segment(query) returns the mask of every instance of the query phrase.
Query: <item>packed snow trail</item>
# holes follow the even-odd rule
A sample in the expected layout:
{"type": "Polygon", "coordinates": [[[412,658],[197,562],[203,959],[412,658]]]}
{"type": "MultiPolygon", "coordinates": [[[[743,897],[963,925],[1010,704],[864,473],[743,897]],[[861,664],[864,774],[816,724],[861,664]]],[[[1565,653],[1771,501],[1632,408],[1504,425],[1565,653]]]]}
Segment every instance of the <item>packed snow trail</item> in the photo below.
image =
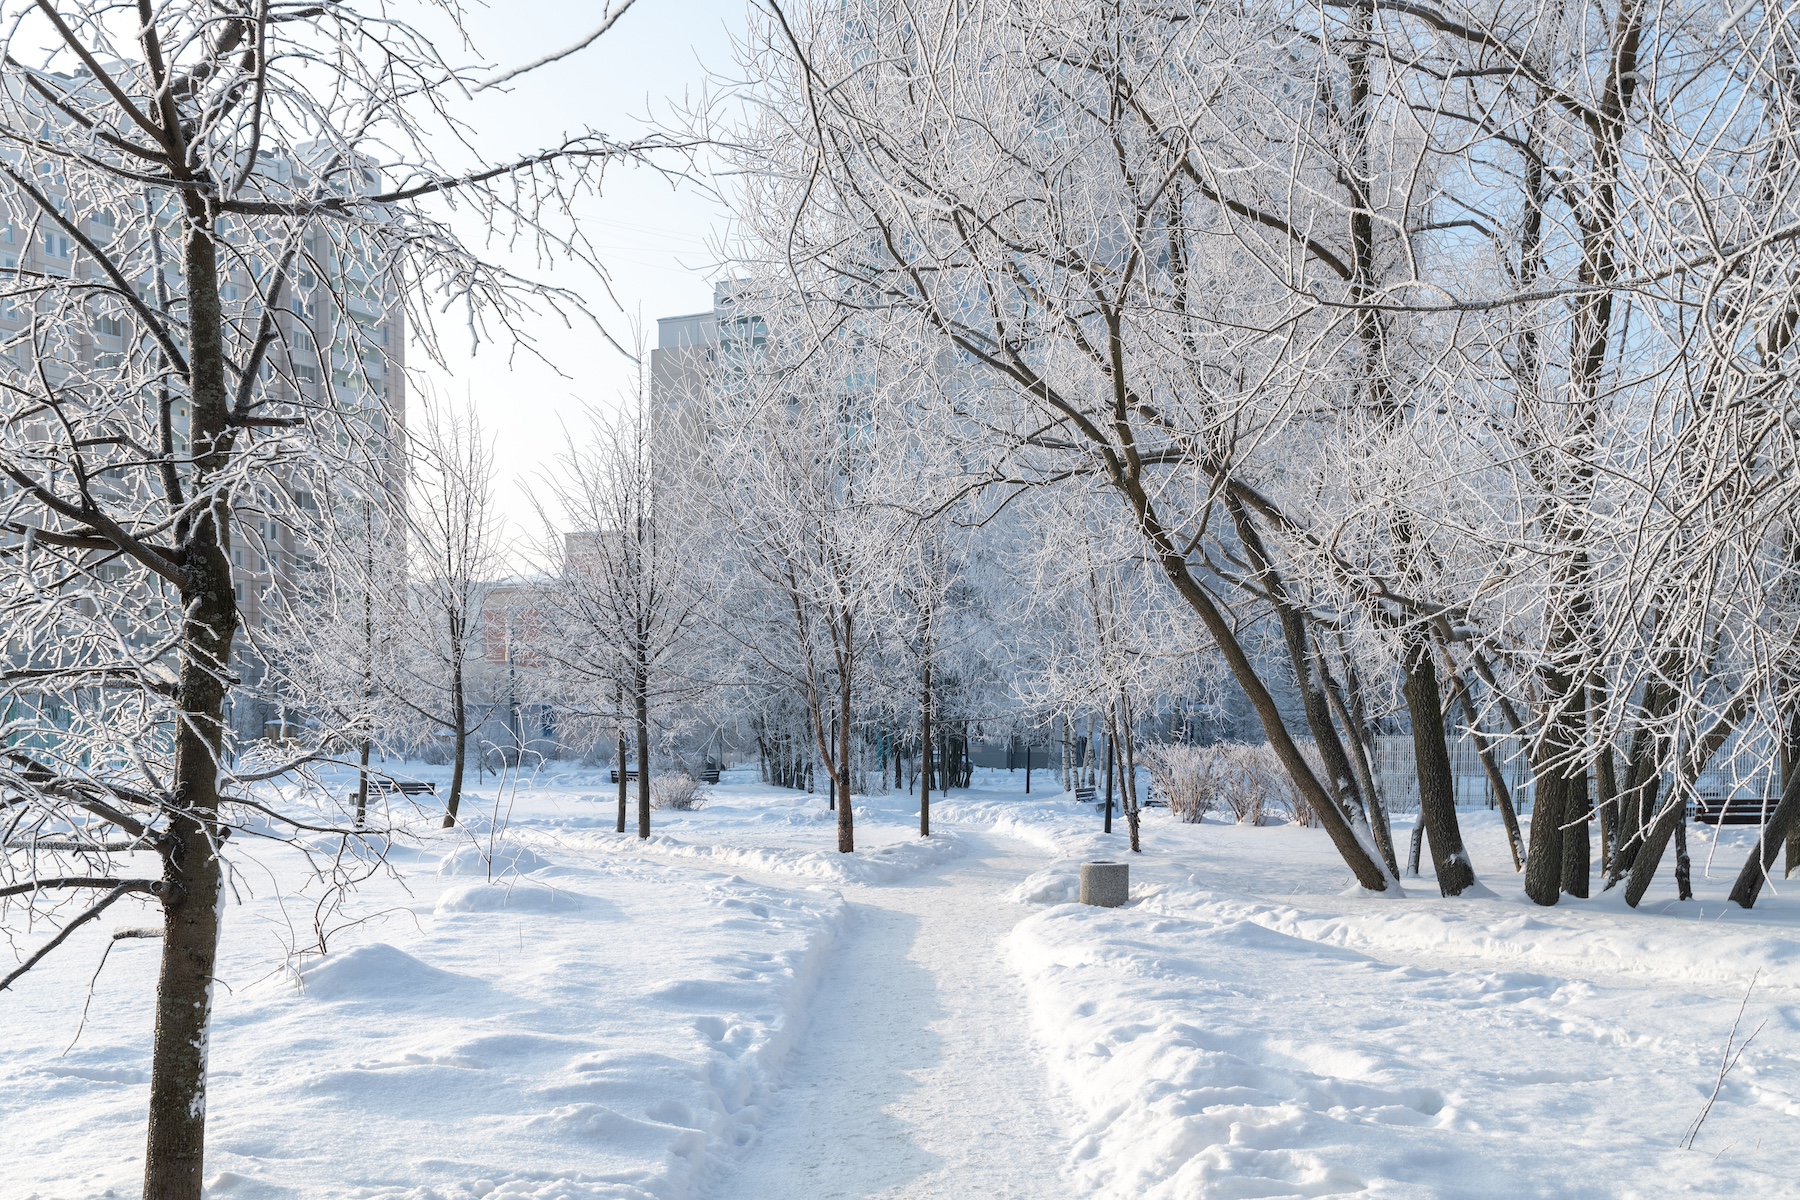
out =
{"type": "Polygon", "coordinates": [[[853,914],[844,942],[822,979],[809,1023],[764,1130],[736,1174],[720,1181],[714,1200],[898,1198],[909,1200],[1051,1200],[1072,1195],[1059,1170],[1068,1150],[1059,1104],[1050,1096],[1047,1071],[1031,1033],[1022,984],[1005,962],[1004,938],[1026,913],[1005,898],[1010,888],[1043,864],[1044,854],[1002,837],[958,828],[966,853],[946,866],[888,886],[846,888],[853,914]]]}

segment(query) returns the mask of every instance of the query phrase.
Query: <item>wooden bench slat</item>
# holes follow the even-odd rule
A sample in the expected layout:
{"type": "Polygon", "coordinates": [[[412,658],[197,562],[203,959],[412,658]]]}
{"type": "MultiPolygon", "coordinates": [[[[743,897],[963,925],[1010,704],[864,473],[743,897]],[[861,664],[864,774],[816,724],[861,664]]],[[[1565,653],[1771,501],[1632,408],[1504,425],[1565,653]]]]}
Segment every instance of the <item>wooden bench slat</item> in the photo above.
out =
{"type": "Polygon", "coordinates": [[[1777,802],[1757,797],[1734,797],[1729,799],[1703,798],[1694,805],[1694,819],[1701,823],[1715,826],[1724,825],[1760,825],[1775,808],[1777,802]]]}

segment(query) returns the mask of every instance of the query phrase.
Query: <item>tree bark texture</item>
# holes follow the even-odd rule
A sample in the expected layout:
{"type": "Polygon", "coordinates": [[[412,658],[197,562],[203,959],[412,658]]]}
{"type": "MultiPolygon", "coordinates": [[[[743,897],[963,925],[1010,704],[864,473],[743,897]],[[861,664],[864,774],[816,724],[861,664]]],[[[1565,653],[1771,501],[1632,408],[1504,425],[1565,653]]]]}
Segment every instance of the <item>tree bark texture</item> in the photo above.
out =
{"type": "MultiPolygon", "coordinates": [[[[162,847],[164,931],[156,1001],[144,1177],[144,1200],[199,1200],[203,1187],[208,1041],[223,892],[218,780],[232,642],[239,622],[229,557],[230,514],[221,494],[180,528],[183,616],[171,813],[162,847]]],[[[183,263],[189,298],[191,435],[197,491],[226,466],[231,436],[212,220],[198,195],[189,194],[183,263]]]]}
{"type": "Polygon", "coordinates": [[[651,833],[650,748],[647,687],[647,674],[641,671],[635,681],[637,685],[634,697],[637,752],[638,814],[638,838],[647,839],[651,833]]]}
{"type": "Polygon", "coordinates": [[[837,848],[840,853],[854,853],[853,807],[850,790],[850,751],[852,739],[853,666],[852,653],[853,618],[847,612],[843,618],[844,641],[839,657],[839,683],[838,742],[835,765],[841,799],[837,812],[837,848]]]}
{"type": "Polygon", "coordinates": [[[621,834],[626,832],[629,801],[628,794],[627,756],[628,750],[625,731],[622,724],[618,730],[615,762],[617,781],[617,809],[616,832],[621,834]]]}
{"type": "Polygon", "coordinates": [[[1753,907],[1778,853],[1800,824],[1800,771],[1788,776],[1780,799],[1740,871],[1729,896],[1733,902],[1746,909],[1753,907]]]}
{"type": "Polygon", "coordinates": [[[931,724],[931,660],[928,654],[922,663],[922,683],[920,697],[921,745],[926,762],[926,769],[921,772],[920,801],[920,837],[930,836],[930,776],[929,771],[931,724]]]}
{"type": "Polygon", "coordinates": [[[452,709],[454,720],[452,774],[442,827],[451,829],[456,823],[466,772],[468,734],[466,698],[460,661],[454,669],[452,679],[452,709]]]}
{"type": "MultiPolygon", "coordinates": [[[[1640,903],[1659,866],[1677,824],[1686,820],[1686,800],[1703,770],[1727,740],[1748,707],[1748,697],[1741,696],[1718,719],[1681,764],[1679,777],[1671,794],[1653,819],[1646,824],[1643,838],[1626,883],[1625,900],[1634,908],[1640,903]]],[[[1653,799],[1657,790],[1653,786],[1645,788],[1645,794],[1653,799]]],[[[1737,900],[1737,891],[1734,887],[1732,899],[1737,900]]]]}
{"type": "Polygon", "coordinates": [[[1423,630],[1411,630],[1406,633],[1403,691],[1412,728],[1416,772],[1420,795],[1420,820],[1425,826],[1441,895],[1457,896],[1474,884],[1475,878],[1461,835],[1455,807],[1454,782],[1445,738],[1439,686],[1430,638],[1423,630]]]}
{"type": "MultiPolygon", "coordinates": [[[[1571,757],[1575,751],[1566,722],[1551,717],[1535,768],[1536,786],[1526,867],[1525,890],[1536,903],[1547,906],[1556,904],[1560,898],[1563,872],[1563,830],[1572,783],[1568,777],[1571,757]]],[[[1568,697],[1569,682],[1560,672],[1549,671],[1551,696],[1568,697]]]]}
{"type": "Polygon", "coordinates": [[[1564,893],[1579,898],[1588,898],[1592,866],[1591,839],[1589,829],[1592,813],[1589,797],[1589,780],[1585,769],[1580,775],[1570,780],[1565,795],[1565,823],[1562,832],[1562,874],[1561,887],[1564,893]]]}

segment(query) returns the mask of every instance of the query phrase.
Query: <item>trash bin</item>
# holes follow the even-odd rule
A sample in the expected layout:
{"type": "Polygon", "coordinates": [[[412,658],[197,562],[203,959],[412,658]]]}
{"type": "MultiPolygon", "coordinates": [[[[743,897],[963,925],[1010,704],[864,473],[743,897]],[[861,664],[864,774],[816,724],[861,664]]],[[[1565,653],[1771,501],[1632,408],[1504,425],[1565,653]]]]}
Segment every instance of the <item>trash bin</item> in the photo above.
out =
{"type": "Polygon", "coordinates": [[[1127,863],[1107,861],[1084,862],[1080,869],[1080,903],[1108,907],[1120,906],[1129,899],[1129,868],[1127,863]]]}

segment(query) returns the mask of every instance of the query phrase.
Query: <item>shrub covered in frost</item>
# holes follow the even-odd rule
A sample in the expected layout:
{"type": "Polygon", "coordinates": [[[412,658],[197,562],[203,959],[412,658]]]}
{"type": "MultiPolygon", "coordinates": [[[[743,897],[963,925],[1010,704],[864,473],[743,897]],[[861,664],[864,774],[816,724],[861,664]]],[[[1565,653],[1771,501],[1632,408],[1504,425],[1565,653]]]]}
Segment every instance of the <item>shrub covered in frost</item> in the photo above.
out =
{"type": "Polygon", "coordinates": [[[1178,743],[1145,746],[1142,759],[1158,791],[1166,798],[1171,814],[1184,822],[1197,823],[1219,804],[1225,781],[1224,763],[1215,746],[1200,746],[1178,743]]]}
{"type": "Polygon", "coordinates": [[[652,804],[657,808],[679,811],[692,811],[702,806],[705,796],[699,781],[683,772],[652,777],[651,785],[652,804]]]}
{"type": "MultiPolygon", "coordinates": [[[[1266,817],[1285,816],[1304,827],[1318,824],[1317,817],[1293,787],[1276,753],[1267,743],[1218,743],[1210,745],[1168,744],[1145,746],[1142,756],[1158,791],[1166,797],[1172,814],[1186,822],[1199,822],[1208,811],[1228,811],[1237,823],[1262,824],[1266,817]]],[[[1316,773],[1323,773],[1309,742],[1301,747],[1316,773]]]]}

